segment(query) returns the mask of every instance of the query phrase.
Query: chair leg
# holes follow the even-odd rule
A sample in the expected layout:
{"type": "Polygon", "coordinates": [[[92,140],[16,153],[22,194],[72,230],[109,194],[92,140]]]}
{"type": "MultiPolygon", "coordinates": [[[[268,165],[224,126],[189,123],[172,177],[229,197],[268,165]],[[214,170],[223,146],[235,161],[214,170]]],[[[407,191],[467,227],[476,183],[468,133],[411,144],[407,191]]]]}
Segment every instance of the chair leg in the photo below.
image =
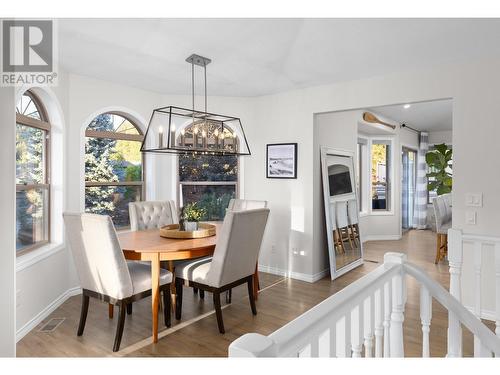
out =
{"type": "Polygon", "coordinates": [[[200,299],[204,299],[205,297],[205,291],[200,289],[199,291],[199,295],[200,299]]]}
{"type": "Polygon", "coordinates": [[[226,303],[230,304],[232,299],[232,289],[228,289],[230,290],[226,291],[226,303]]]}
{"type": "Polygon", "coordinates": [[[126,306],[124,302],[119,302],[119,317],[117,325],[114,344],[113,348],[113,352],[117,352],[119,350],[122,337],[123,333],[126,314],[126,306]]]}
{"type": "Polygon", "coordinates": [[[80,320],[78,329],[77,334],[77,336],[82,336],[85,327],[89,304],[89,296],[83,295],[82,296],[82,302],[80,320]]]}
{"type": "Polygon", "coordinates": [[[114,305],[110,303],[108,305],[108,317],[109,319],[113,319],[114,311],[114,305]]]}
{"type": "Polygon", "coordinates": [[[128,303],[126,307],[127,315],[131,315],[133,311],[132,304],[133,303],[128,303]]]}
{"type": "Polygon", "coordinates": [[[435,264],[438,264],[440,257],[441,239],[441,235],[438,233],[437,232],[436,243],[437,241],[436,250],[435,264]]]}
{"type": "Polygon", "coordinates": [[[171,325],[171,296],[170,285],[163,290],[163,294],[164,310],[163,308],[165,324],[168,327],[172,326],[171,325]]]}
{"type": "Polygon", "coordinates": [[[224,334],[225,332],[223,321],[221,305],[220,298],[220,293],[218,290],[217,292],[213,292],[213,300],[216,313],[217,320],[219,331],[220,333],[224,334]]]}
{"type": "Polygon", "coordinates": [[[176,303],[175,310],[176,308],[175,315],[176,319],[179,320],[181,319],[182,305],[183,282],[183,279],[177,278],[175,279],[176,293],[176,303]]]}
{"type": "Polygon", "coordinates": [[[251,308],[253,315],[256,315],[257,313],[254,296],[253,289],[253,277],[249,277],[247,282],[249,299],[251,308]]]}

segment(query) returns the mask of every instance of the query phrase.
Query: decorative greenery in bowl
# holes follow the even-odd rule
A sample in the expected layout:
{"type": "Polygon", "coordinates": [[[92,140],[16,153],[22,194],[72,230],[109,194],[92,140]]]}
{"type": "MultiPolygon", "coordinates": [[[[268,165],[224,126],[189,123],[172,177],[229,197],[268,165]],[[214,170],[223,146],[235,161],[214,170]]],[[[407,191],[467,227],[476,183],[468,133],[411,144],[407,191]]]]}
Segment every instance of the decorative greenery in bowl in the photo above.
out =
{"type": "Polygon", "coordinates": [[[201,219],[201,218],[205,216],[205,209],[197,207],[197,203],[193,202],[188,204],[183,207],[181,211],[180,224],[180,230],[193,231],[198,229],[198,223],[201,219]]]}

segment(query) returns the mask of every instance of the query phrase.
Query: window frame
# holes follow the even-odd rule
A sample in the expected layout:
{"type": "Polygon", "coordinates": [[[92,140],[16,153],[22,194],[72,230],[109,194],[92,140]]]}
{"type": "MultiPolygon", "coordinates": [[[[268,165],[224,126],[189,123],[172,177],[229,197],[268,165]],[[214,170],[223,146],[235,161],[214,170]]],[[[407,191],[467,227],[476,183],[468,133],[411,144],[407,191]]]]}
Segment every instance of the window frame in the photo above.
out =
{"type": "Polygon", "coordinates": [[[240,198],[240,171],[241,164],[240,159],[241,158],[237,157],[237,176],[236,181],[180,181],[180,175],[179,171],[180,165],[179,158],[180,157],[176,156],[176,185],[177,189],[176,196],[176,201],[177,207],[181,208],[181,198],[183,185],[188,186],[235,186],[235,198],[238,199],[240,198]]]}
{"type": "Polygon", "coordinates": [[[370,152],[369,153],[369,202],[368,207],[371,215],[394,215],[394,191],[393,187],[395,156],[394,137],[384,136],[380,136],[376,137],[371,137],[369,147],[370,152]],[[386,189],[386,209],[373,209],[372,200],[372,193],[373,189],[371,165],[372,163],[373,144],[385,144],[389,146],[389,149],[387,153],[386,170],[387,179],[388,181],[386,189]]]}
{"type": "MultiPolygon", "coordinates": [[[[20,250],[16,250],[16,257],[24,255],[32,251],[47,245],[51,242],[51,167],[50,163],[51,159],[51,125],[45,108],[40,98],[30,90],[26,90],[21,96],[29,96],[37,109],[40,116],[40,120],[28,116],[17,112],[17,102],[16,105],[16,134],[18,124],[21,125],[41,130],[45,132],[44,149],[44,160],[43,183],[33,184],[18,184],[16,180],[16,193],[20,191],[25,191],[35,189],[41,189],[46,190],[47,196],[46,204],[47,238],[34,244],[26,246],[20,250]]],[[[16,215],[17,213],[17,197],[16,199],[16,215]]]]}
{"type": "MultiPolygon", "coordinates": [[[[85,128],[85,139],[89,138],[110,139],[120,141],[120,140],[127,141],[143,142],[145,135],[140,126],[126,114],[120,112],[110,111],[108,112],[98,113],[85,128]],[[89,129],[88,128],[94,119],[98,116],[106,114],[120,116],[133,125],[139,134],[130,134],[107,131],[101,131],[89,129]]],[[[146,159],[144,153],[141,153],[141,181],[87,181],[84,172],[84,210],[86,210],[85,203],[85,189],[88,187],[100,187],[137,186],[141,186],[141,196],[142,200],[146,201],[146,183],[145,179],[146,173],[146,159]]],[[[130,226],[116,228],[117,231],[123,231],[130,230],[130,226]]],[[[87,153],[84,150],[84,155],[87,153]]]]}

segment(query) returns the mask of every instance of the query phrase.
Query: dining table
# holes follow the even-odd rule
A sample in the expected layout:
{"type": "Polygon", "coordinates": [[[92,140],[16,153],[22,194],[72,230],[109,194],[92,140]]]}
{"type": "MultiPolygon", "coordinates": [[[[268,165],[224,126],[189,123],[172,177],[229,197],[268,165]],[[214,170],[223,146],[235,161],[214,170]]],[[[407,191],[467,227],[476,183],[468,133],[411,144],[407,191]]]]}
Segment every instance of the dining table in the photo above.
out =
{"type": "MultiPolygon", "coordinates": [[[[167,238],[160,236],[160,229],[154,229],[123,232],[118,234],[118,239],[124,255],[127,260],[151,262],[152,318],[152,339],[153,343],[158,343],[158,316],[160,296],[159,284],[160,268],[160,262],[166,262],[170,271],[174,273],[174,261],[179,260],[187,260],[212,255],[215,250],[217,239],[217,234],[222,227],[222,222],[210,222],[216,226],[216,234],[212,236],[201,238],[187,239],[167,238]]],[[[257,300],[258,288],[258,271],[256,266],[253,279],[254,285],[254,296],[257,300]]],[[[173,281],[171,285],[175,285],[173,281]]]]}

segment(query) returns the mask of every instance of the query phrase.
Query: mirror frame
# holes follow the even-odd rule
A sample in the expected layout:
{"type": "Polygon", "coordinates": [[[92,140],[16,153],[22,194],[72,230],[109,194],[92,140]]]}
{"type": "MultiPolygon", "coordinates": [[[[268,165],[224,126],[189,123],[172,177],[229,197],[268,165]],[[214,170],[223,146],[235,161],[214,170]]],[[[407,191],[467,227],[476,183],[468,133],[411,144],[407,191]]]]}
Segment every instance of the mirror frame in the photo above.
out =
{"type": "Polygon", "coordinates": [[[330,200],[328,176],[328,168],[326,160],[327,156],[337,156],[348,157],[352,162],[353,173],[352,177],[354,194],[357,203],[358,211],[358,221],[359,219],[359,198],[356,186],[356,178],[354,158],[354,152],[322,146],[320,149],[321,155],[320,159],[323,191],[323,206],[325,217],[330,267],[331,279],[333,280],[363,264],[364,253],[363,248],[362,234],[359,230],[360,254],[360,258],[338,269],[336,267],[336,256],[333,241],[333,234],[330,229],[332,225],[329,206],[330,204],[330,200]]]}

